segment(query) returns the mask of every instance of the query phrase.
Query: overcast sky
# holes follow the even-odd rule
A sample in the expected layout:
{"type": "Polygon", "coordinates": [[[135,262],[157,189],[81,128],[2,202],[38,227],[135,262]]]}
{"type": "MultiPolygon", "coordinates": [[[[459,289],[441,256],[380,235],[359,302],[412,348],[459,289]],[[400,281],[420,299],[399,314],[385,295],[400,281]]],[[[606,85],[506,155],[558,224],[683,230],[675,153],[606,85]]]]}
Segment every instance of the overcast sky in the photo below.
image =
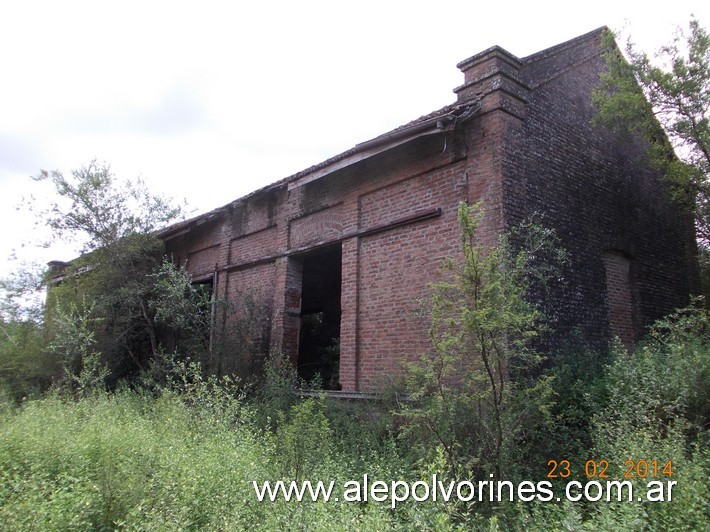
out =
{"type": "MultiPolygon", "coordinates": [[[[11,250],[34,240],[29,219],[13,208],[25,195],[45,193],[28,178],[43,169],[67,172],[94,159],[108,162],[118,176],[133,178],[141,175],[155,192],[185,199],[198,212],[208,211],[454,101],[453,89],[464,81],[455,63],[497,43],[520,58],[604,25],[631,35],[642,49],[652,51],[671,38],[675,26],[686,26],[692,12],[707,27],[710,23],[710,2],[693,0],[668,1],[663,11],[645,2],[599,0],[594,2],[372,1],[157,2],[145,1],[100,2],[3,0],[0,4],[0,211],[4,219],[0,239],[0,275],[5,275],[11,250]]],[[[41,256],[25,248],[19,256],[69,260],[73,252],[58,248],[41,256]]]]}

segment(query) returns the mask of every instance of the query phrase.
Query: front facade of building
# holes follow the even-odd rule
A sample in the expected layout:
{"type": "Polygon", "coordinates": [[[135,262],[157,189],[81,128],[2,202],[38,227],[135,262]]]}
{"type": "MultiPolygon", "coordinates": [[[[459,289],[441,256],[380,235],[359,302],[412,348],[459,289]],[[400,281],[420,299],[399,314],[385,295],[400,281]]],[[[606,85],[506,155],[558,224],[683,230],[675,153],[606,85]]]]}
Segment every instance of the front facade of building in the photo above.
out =
{"type": "MultiPolygon", "coordinates": [[[[400,371],[402,362],[415,360],[430,350],[427,318],[420,305],[430,294],[429,283],[440,277],[440,260],[459,253],[460,239],[456,215],[459,202],[480,203],[485,215],[479,235],[483,243],[493,243],[499,233],[536,214],[542,214],[546,224],[554,228],[571,259],[562,284],[551,286],[542,304],[554,320],[553,348],[575,329],[591,346],[601,348],[615,335],[630,346],[649,324],[686,301],[695,284],[695,244],[692,220],[671,203],[667,188],[647,165],[642,142],[621,145],[613,133],[591,125],[595,112],[590,99],[603,67],[598,30],[522,59],[496,46],[458,64],[465,77],[453,104],[357,146],[333,158],[210,212],[166,229],[160,233],[174,259],[187,266],[196,282],[210,284],[216,299],[230,302],[243,313],[246,301],[263,309],[259,324],[249,336],[262,351],[281,351],[295,363],[304,378],[320,375],[326,388],[357,392],[375,391],[400,371]]],[[[212,332],[218,338],[233,319],[216,311],[212,332]]]]}

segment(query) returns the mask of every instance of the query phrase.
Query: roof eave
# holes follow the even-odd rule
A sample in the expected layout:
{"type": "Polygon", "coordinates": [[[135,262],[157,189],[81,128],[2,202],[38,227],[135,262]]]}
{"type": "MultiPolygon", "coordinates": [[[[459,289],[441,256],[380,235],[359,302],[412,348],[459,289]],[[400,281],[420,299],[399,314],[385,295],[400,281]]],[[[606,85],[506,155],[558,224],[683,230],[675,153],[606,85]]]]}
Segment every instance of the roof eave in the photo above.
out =
{"type": "MultiPolygon", "coordinates": [[[[458,122],[469,120],[480,108],[480,101],[465,102],[465,104],[448,106],[428,116],[361,143],[341,154],[285,179],[270,184],[235,201],[242,201],[258,193],[287,184],[288,191],[374,156],[416,139],[449,130],[458,122]]],[[[226,205],[212,211],[173,225],[158,231],[157,236],[166,241],[188,233],[198,226],[217,219],[224,215],[226,205]]]]}

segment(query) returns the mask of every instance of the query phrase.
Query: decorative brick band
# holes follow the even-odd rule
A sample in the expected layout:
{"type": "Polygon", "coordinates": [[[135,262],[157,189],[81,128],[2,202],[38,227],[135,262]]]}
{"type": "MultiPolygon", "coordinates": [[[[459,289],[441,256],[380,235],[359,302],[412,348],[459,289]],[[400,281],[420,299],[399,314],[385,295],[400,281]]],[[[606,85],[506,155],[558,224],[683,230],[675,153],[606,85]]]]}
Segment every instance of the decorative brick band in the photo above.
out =
{"type": "MultiPolygon", "coordinates": [[[[442,212],[441,208],[434,208],[423,211],[419,211],[412,215],[388,223],[362,230],[353,231],[345,234],[338,238],[317,246],[311,246],[307,247],[308,251],[313,251],[323,247],[344,241],[351,238],[368,236],[430,219],[436,218],[441,216],[442,212]]],[[[285,253],[278,253],[253,261],[230,265],[218,271],[231,271],[248,268],[264,263],[273,262],[280,258],[298,254],[306,250],[304,249],[296,249],[285,253]]]]}

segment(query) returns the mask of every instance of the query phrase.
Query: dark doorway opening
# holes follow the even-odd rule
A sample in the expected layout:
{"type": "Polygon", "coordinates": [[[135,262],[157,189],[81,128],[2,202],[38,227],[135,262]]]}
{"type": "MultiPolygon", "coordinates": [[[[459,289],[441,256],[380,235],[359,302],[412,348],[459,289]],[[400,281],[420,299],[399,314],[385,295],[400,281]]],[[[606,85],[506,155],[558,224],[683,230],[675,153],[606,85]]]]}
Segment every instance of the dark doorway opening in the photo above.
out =
{"type": "Polygon", "coordinates": [[[300,326],[298,357],[298,373],[301,378],[307,381],[319,380],[324,389],[333,390],[340,390],[339,375],[339,353],[341,302],[341,285],[342,255],[340,244],[305,255],[303,259],[300,326]]]}

